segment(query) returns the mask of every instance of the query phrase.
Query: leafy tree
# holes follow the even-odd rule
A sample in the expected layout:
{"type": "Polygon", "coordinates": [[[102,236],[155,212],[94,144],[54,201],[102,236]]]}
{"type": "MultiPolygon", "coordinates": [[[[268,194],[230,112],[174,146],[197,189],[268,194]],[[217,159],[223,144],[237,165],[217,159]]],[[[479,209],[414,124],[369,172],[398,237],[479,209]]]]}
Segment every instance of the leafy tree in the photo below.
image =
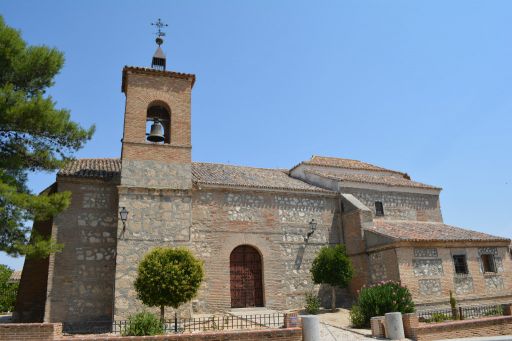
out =
{"type": "Polygon", "coordinates": [[[30,244],[28,238],[30,230],[26,225],[29,220],[45,220],[59,213],[69,205],[70,193],[57,193],[46,195],[32,195],[26,186],[28,172],[37,171],[52,171],[63,166],[66,161],[92,137],[94,126],[86,130],[70,119],[70,112],[65,109],[57,109],[52,97],[45,94],[46,90],[54,84],[53,80],[63,66],[64,60],[62,52],[46,46],[29,46],[21,37],[20,32],[6,25],[0,15],[0,250],[15,256],[20,254],[46,256],[57,249],[56,244],[51,241],[34,234],[30,244]]]}
{"type": "Polygon", "coordinates": [[[170,306],[176,309],[182,304],[188,302],[196,295],[204,276],[203,263],[194,257],[192,253],[186,248],[171,248],[157,247],[145,255],[138,267],[138,274],[134,284],[139,299],[146,305],[151,306],[160,307],[160,316],[162,323],[164,320],[164,306],[170,306]]]}
{"type": "Polygon", "coordinates": [[[346,288],[353,276],[354,271],[350,259],[346,254],[345,247],[339,244],[334,247],[322,247],[313,262],[311,270],[312,277],[315,284],[330,284],[332,293],[331,300],[331,307],[332,311],[336,311],[336,297],[335,291],[336,287],[346,288]]]}
{"type": "Polygon", "coordinates": [[[13,310],[15,304],[17,291],[18,287],[18,283],[8,283],[9,278],[14,271],[5,265],[0,264],[0,312],[14,311],[13,310]]]}

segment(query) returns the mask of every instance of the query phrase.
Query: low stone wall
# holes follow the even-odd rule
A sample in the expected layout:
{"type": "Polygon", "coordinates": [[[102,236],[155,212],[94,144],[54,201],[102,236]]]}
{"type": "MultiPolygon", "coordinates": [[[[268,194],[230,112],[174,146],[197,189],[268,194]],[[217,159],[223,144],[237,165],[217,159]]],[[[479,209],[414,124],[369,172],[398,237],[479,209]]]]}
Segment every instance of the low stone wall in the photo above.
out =
{"type": "MultiPolygon", "coordinates": [[[[491,336],[512,335],[512,327],[511,304],[503,306],[505,316],[483,317],[484,318],[457,321],[453,321],[437,323],[419,323],[418,317],[415,313],[405,314],[402,317],[405,337],[413,340],[422,341],[426,341],[444,339],[450,339],[470,337],[491,336]]],[[[385,337],[385,327],[384,316],[378,316],[371,319],[372,336],[377,337],[385,337]]]]}
{"type": "Polygon", "coordinates": [[[444,339],[491,336],[508,335],[512,335],[512,316],[502,316],[498,317],[491,317],[478,319],[427,324],[421,322],[418,327],[413,330],[414,334],[414,339],[418,341],[426,341],[444,339]]]}
{"type": "Polygon", "coordinates": [[[18,341],[35,340],[43,340],[48,341],[59,340],[62,335],[62,323],[6,323],[4,324],[0,324],[0,340],[18,341]]]}
{"type": "MultiPolygon", "coordinates": [[[[0,324],[0,340],[19,341],[41,340],[48,341],[89,341],[93,340],[102,341],[132,341],[136,340],[153,341],[201,341],[205,340],[226,341],[251,341],[268,340],[291,341],[302,341],[302,330],[300,327],[277,329],[234,331],[222,331],[191,334],[178,334],[138,337],[131,337],[100,335],[84,335],[62,336],[62,323],[27,323],[21,324],[8,323],[4,324],[0,324]]],[[[296,322],[292,317],[291,322],[296,322]]]]}
{"type": "MultiPolygon", "coordinates": [[[[288,328],[286,329],[275,329],[243,331],[217,332],[211,332],[192,334],[183,334],[136,337],[108,336],[95,335],[93,339],[97,341],[132,341],[136,340],[151,341],[203,341],[207,340],[224,341],[253,341],[268,340],[291,341],[302,341],[302,328],[288,328]]],[[[90,337],[85,336],[82,338],[75,336],[67,338],[65,337],[57,340],[62,341],[92,341],[90,337]]]]}

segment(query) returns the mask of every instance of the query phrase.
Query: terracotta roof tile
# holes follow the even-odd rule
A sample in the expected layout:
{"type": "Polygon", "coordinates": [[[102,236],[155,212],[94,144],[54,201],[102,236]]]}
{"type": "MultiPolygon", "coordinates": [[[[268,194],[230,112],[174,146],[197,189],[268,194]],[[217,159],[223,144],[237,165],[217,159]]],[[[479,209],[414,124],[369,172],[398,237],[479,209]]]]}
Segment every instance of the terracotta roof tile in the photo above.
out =
{"type": "Polygon", "coordinates": [[[281,189],[297,191],[331,192],[321,188],[308,184],[300,180],[290,177],[287,170],[258,168],[239,166],[211,163],[206,163],[194,162],[192,165],[192,173],[194,182],[216,185],[221,185],[273,189],[281,189]]]}
{"type": "Polygon", "coordinates": [[[121,169],[121,163],[120,159],[114,159],[104,158],[106,159],[97,158],[95,159],[78,159],[70,162],[63,168],[58,173],[59,176],[66,176],[86,178],[91,178],[110,179],[119,174],[121,169]]]}
{"type": "Polygon", "coordinates": [[[148,74],[152,75],[165,76],[177,78],[187,79],[191,81],[191,87],[193,87],[195,82],[195,75],[193,74],[183,73],[171,71],[160,70],[149,68],[144,67],[124,66],[122,73],[123,77],[122,78],[122,84],[121,88],[124,93],[125,91],[126,79],[126,73],[129,72],[143,74],[148,74]]]}
{"type": "MultiPolygon", "coordinates": [[[[304,161],[301,164],[320,166],[341,168],[348,169],[359,170],[376,171],[393,173],[398,174],[404,176],[407,174],[400,172],[384,168],[360,161],[356,160],[341,158],[330,157],[320,156],[313,155],[310,160],[304,161]]],[[[292,167],[295,168],[299,165],[292,167]]]]}
{"type": "Polygon", "coordinates": [[[469,230],[449,225],[443,223],[431,222],[403,221],[394,221],[375,219],[373,227],[364,229],[366,230],[387,236],[397,240],[420,241],[507,241],[510,239],[490,235],[485,233],[469,230]]]}
{"type": "Polygon", "coordinates": [[[441,188],[413,181],[400,176],[384,175],[376,173],[375,174],[359,173],[341,173],[337,174],[330,172],[326,171],[312,170],[306,170],[306,172],[330,179],[342,181],[351,182],[373,184],[401,187],[417,188],[432,189],[441,189],[441,188]]]}
{"type": "MultiPolygon", "coordinates": [[[[300,180],[290,177],[287,170],[257,168],[210,163],[192,162],[192,171],[193,181],[198,183],[216,185],[259,188],[266,189],[278,189],[296,191],[308,191],[329,193],[330,191],[308,184],[300,180]]],[[[65,176],[85,178],[92,178],[109,179],[119,174],[121,169],[121,163],[120,159],[79,159],[71,162],[58,173],[59,176],[65,176]]]]}

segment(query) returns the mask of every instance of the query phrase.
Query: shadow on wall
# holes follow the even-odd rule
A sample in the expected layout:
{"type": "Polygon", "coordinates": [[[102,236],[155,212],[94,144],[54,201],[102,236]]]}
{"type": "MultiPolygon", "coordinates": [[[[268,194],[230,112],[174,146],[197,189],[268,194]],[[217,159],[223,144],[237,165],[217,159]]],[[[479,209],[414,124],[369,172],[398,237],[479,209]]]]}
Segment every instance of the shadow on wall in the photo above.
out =
{"type": "MultiPolygon", "coordinates": [[[[345,308],[349,309],[352,305],[354,300],[350,294],[348,289],[336,288],[336,307],[345,308]]],[[[320,287],[318,295],[320,299],[321,305],[322,307],[329,308],[331,307],[331,286],[323,283],[320,287]]]]}

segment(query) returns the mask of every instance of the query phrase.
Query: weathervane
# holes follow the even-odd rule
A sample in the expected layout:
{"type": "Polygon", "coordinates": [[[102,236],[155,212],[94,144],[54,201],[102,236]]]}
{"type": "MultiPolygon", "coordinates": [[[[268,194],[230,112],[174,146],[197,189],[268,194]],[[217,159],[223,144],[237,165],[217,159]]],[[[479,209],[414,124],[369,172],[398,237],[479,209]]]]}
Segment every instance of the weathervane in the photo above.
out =
{"type": "Polygon", "coordinates": [[[151,23],[152,26],[156,26],[158,29],[158,30],[155,34],[157,35],[156,42],[159,46],[163,43],[163,41],[162,37],[165,36],[165,32],[162,31],[162,28],[168,26],[168,24],[163,23],[159,17],[158,19],[155,23],[151,23]]]}

